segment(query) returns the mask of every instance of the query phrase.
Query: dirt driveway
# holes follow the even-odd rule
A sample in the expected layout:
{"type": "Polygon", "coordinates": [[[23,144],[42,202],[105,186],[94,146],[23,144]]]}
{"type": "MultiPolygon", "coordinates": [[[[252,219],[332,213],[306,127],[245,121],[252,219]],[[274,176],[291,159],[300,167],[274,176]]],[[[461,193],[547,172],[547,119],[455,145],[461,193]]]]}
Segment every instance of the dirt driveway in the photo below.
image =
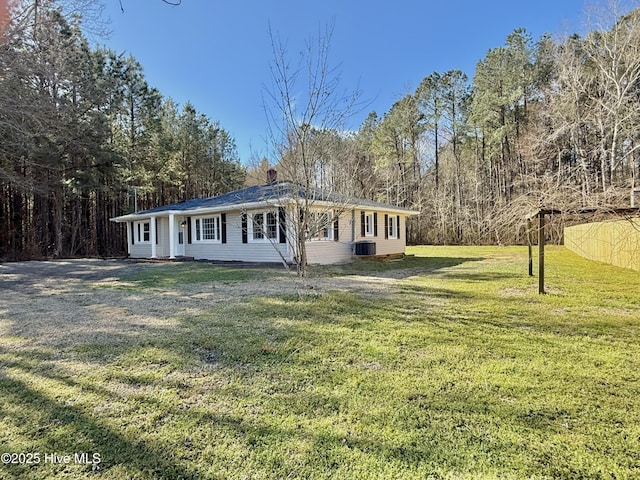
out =
{"type": "MultiPolygon", "coordinates": [[[[127,289],[127,279],[139,273],[142,269],[155,268],[164,264],[139,262],[127,260],[72,259],[66,260],[10,263],[0,264],[0,336],[7,338],[26,339],[32,343],[53,348],[62,348],[73,344],[111,341],[118,342],[145,329],[164,330],[179,325],[179,318],[209,310],[216,304],[240,303],[252,296],[267,296],[295,292],[297,287],[291,277],[280,267],[267,268],[252,280],[228,284],[198,283],[151,289],[127,289]]],[[[317,278],[309,279],[302,289],[318,293],[329,290],[353,291],[365,295],[386,295],[396,290],[398,280],[390,277],[373,277],[350,275],[345,277],[317,278]]]]}

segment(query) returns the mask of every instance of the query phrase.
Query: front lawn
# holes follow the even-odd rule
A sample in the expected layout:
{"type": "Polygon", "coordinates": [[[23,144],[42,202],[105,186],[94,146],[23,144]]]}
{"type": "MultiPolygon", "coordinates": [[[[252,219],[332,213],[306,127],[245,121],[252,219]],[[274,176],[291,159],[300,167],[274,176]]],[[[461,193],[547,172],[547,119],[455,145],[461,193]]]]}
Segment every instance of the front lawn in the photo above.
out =
{"type": "MultiPolygon", "coordinates": [[[[545,478],[640,478],[640,273],[586,261],[560,247],[550,247],[546,257],[547,295],[537,295],[537,279],[527,277],[526,247],[412,247],[404,260],[361,262],[348,266],[313,268],[308,288],[264,292],[264,284],[289,285],[279,272],[200,265],[190,274],[188,264],[155,266],[111,281],[81,284],[60,292],[61,300],[94,299],[79,316],[60,325],[66,336],[39,338],[19,324],[32,317],[3,306],[0,293],[0,453],[38,453],[40,461],[29,465],[0,465],[0,478],[138,478],[288,479],[545,478]],[[105,311],[118,311],[108,325],[90,329],[105,311]],[[147,302],[143,313],[126,302],[147,302]],[[68,454],[72,461],[53,463],[68,454]]],[[[42,317],[67,319],[42,310],[42,317]]]]}

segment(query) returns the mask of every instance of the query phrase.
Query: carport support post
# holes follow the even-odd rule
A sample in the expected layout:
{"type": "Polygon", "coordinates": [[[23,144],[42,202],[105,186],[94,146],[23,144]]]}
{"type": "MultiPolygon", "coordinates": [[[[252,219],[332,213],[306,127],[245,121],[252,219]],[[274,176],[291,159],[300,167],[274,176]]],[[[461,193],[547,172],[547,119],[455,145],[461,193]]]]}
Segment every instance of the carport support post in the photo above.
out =
{"type": "Polygon", "coordinates": [[[545,216],[544,211],[541,210],[539,213],[539,228],[538,235],[539,257],[539,294],[545,294],[544,281],[544,261],[545,239],[545,216]]]}
{"type": "Polygon", "coordinates": [[[533,277],[533,266],[532,245],[533,241],[532,240],[532,223],[531,218],[527,218],[527,231],[528,253],[528,275],[533,277]]]}

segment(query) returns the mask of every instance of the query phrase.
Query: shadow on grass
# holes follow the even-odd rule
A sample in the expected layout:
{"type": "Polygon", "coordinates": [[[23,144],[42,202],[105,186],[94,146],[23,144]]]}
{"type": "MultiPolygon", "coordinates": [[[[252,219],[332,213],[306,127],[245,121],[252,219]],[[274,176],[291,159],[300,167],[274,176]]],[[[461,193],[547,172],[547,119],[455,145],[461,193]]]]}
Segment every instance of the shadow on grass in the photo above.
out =
{"type": "MultiPolygon", "coordinates": [[[[566,349],[563,342],[556,347],[538,336],[528,336],[526,346],[513,346],[513,336],[495,337],[530,324],[538,332],[557,328],[557,322],[537,322],[534,303],[524,320],[517,321],[521,299],[490,296],[495,305],[467,308],[460,304],[486,295],[411,284],[411,280],[399,282],[402,295],[371,300],[355,294],[331,292],[316,295],[252,297],[242,304],[216,305],[180,317],[179,327],[149,328],[130,336],[110,332],[109,343],[69,347],[57,354],[40,352],[26,345],[9,353],[18,360],[2,363],[19,373],[0,376],[1,421],[15,428],[21,438],[2,447],[27,445],[45,451],[68,452],[69,447],[102,453],[102,470],[121,467],[133,478],[209,478],[210,470],[227,462],[227,445],[235,447],[236,476],[279,478],[325,477],[349,473],[345,465],[355,465],[371,477],[383,478],[380,468],[396,468],[388,477],[409,478],[445,477],[468,471],[474,477],[506,475],[525,477],[545,471],[546,465],[534,454],[524,457],[532,438],[551,454],[561,451],[545,437],[564,434],[563,422],[576,415],[574,411],[527,404],[526,391],[500,392],[491,383],[475,381],[468,372],[487,359],[530,357],[529,341],[537,346],[534,353],[566,349]],[[113,401],[135,410],[121,418],[64,402],[76,390],[96,395],[103,405],[113,401]],[[94,378],[72,378],[73,371],[66,371],[65,361],[89,363],[100,373],[94,378]],[[128,397],[118,398],[96,378],[105,378],[115,386],[141,387],[128,397]],[[193,457],[206,451],[209,456],[192,464],[181,441],[188,436],[193,457]],[[68,391],[61,395],[47,385],[51,380],[66,384],[68,391]],[[158,399],[153,396],[153,389],[171,390],[176,397],[158,399]],[[156,349],[166,354],[145,361],[144,349],[156,349]],[[127,436],[108,425],[111,421],[129,427],[127,436]],[[409,386],[393,379],[416,374],[409,386]],[[156,432],[158,416],[171,419],[156,432]],[[478,459],[492,457],[493,467],[480,463],[478,459]],[[428,369],[432,378],[422,377],[418,367],[428,369]],[[215,446],[221,438],[230,441],[224,447],[215,446]],[[504,392],[510,403],[502,409],[504,392]],[[139,361],[137,372],[127,369],[139,361]]],[[[402,260],[340,267],[338,274],[402,278],[433,273],[458,280],[487,281],[513,278],[509,273],[450,272],[446,269],[483,258],[443,258],[409,257],[402,260]]],[[[570,478],[565,469],[579,477],[596,477],[598,463],[568,464],[562,455],[549,455],[549,477],[570,478]]],[[[522,377],[532,383],[554,372],[528,372],[519,367],[522,377]]],[[[2,467],[9,478],[23,478],[30,472],[20,467],[2,467]]],[[[630,461],[632,454],[620,454],[616,462],[630,461]]],[[[556,441],[566,446],[570,433],[556,441]]],[[[333,274],[339,267],[327,267],[324,271],[333,274]]],[[[594,453],[602,463],[602,450],[594,453]]]]}
{"type": "MultiPolygon", "coordinates": [[[[3,374],[0,378],[0,399],[4,407],[0,418],[8,424],[14,424],[19,429],[24,425],[31,425],[37,417],[41,430],[36,433],[26,434],[29,446],[27,451],[40,452],[40,465],[6,465],[0,466],[7,478],[24,479],[34,475],[39,478],[43,478],[42,473],[33,471],[40,469],[50,472],[54,477],[66,466],[46,464],[43,455],[53,453],[61,455],[71,455],[73,464],[74,452],[90,452],[89,458],[94,453],[100,454],[100,461],[95,465],[73,465],[77,473],[90,474],[95,467],[100,471],[104,471],[116,465],[124,465],[129,474],[133,473],[137,479],[140,473],[154,478],[169,479],[181,478],[188,479],[198,477],[194,473],[170,460],[173,456],[170,452],[151,447],[143,441],[132,441],[90,416],[80,408],[61,402],[31,387],[27,383],[3,374]]],[[[12,446],[11,441],[5,443],[3,450],[24,451],[24,438],[12,446]]]]}
{"type": "Polygon", "coordinates": [[[22,294],[37,295],[48,295],[53,290],[60,290],[73,288],[78,285],[85,285],[108,280],[107,287],[133,291],[156,288],[168,288],[178,285],[185,285],[197,283],[213,283],[230,284],[250,280],[258,275],[258,269],[238,266],[226,266],[208,263],[193,262],[183,263],[149,263],[133,260],[70,259],[66,260],[23,262],[11,263],[0,265],[0,288],[18,291],[22,294]]]}
{"type": "Polygon", "coordinates": [[[412,297],[419,297],[424,300],[429,298],[447,300],[466,300],[474,298],[474,295],[463,292],[445,288],[431,287],[427,287],[420,285],[405,284],[401,286],[400,293],[412,297]]]}
{"type": "MultiPolygon", "coordinates": [[[[29,347],[8,352],[16,359],[2,364],[18,373],[0,376],[1,421],[22,433],[18,442],[2,444],[6,448],[27,445],[36,450],[69,453],[69,449],[102,453],[101,471],[107,476],[111,467],[132,478],[208,478],[212,469],[234,461],[239,470],[217,474],[237,477],[302,478],[349,474],[348,465],[356,465],[367,477],[383,478],[382,467],[394,478],[428,478],[470,472],[472,477],[493,476],[497,471],[523,478],[538,472],[573,472],[582,477],[593,476],[597,464],[569,465],[559,455],[547,468],[536,453],[522,458],[522,446],[533,438],[542,445],[549,434],[563,434],[562,423],[576,416],[572,410],[536,409],[515,395],[507,408],[501,408],[503,392],[488,384],[473,384],[467,372],[491,347],[486,344],[496,331],[472,329],[487,321],[483,312],[453,313],[447,319],[427,301],[409,306],[402,298],[371,301],[352,294],[331,292],[323,295],[255,298],[245,304],[183,319],[179,330],[157,329],[116,348],[73,348],[59,355],[76,354],[72,361],[89,361],[117,382],[130,385],[132,378],[125,367],[146,358],[143,349],[154,348],[166,353],[152,358],[142,371],[153,375],[164,358],[178,358],[170,370],[183,375],[184,384],[159,373],[130,398],[114,398],[114,393],[94,379],[73,376],[55,356],[29,347]],[[46,384],[51,381],[63,382],[71,390],[95,394],[103,405],[113,400],[134,408],[134,412],[114,421],[129,428],[127,437],[108,424],[114,414],[103,414],[69,403],[46,384]],[[435,381],[419,380],[408,385],[393,380],[417,365],[403,358],[445,345],[470,363],[460,367],[454,358],[433,356],[435,381]],[[204,393],[193,385],[192,367],[202,367],[201,377],[208,378],[204,393]],[[176,391],[174,401],[148,397],[153,388],[176,391]],[[450,370],[451,384],[437,379],[438,369],[450,370]],[[36,377],[36,383],[20,379],[20,372],[36,377]],[[491,456],[492,467],[477,461],[491,456]],[[230,443],[220,448],[215,445],[221,438],[230,443]],[[170,428],[156,418],[168,417],[170,428]],[[236,451],[227,456],[230,444],[236,451]]],[[[441,300],[459,300],[465,296],[453,291],[419,288],[420,294],[441,300]]],[[[3,466],[7,478],[27,478],[32,470],[17,466],[3,466]]],[[[43,472],[56,474],[58,466],[43,466],[43,472]]],[[[73,472],[91,475],[91,465],[73,472]]],[[[509,356],[518,353],[507,344],[509,356]]]]}
{"type": "Polygon", "coordinates": [[[3,289],[19,291],[24,294],[37,294],[47,293],[51,285],[58,287],[65,285],[97,281],[122,275],[136,268],[132,262],[119,260],[75,259],[68,260],[42,261],[8,263],[0,265],[0,285],[3,289]]]}
{"type": "Polygon", "coordinates": [[[523,275],[513,273],[499,272],[486,272],[482,273],[466,272],[448,272],[443,275],[446,279],[455,280],[478,282],[500,281],[514,279],[521,279],[523,275]]]}
{"type": "MultiPolygon", "coordinates": [[[[66,385],[67,391],[80,391],[95,395],[102,405],[110,401],[142,404],[143,409],[127,420],[135,429],[149,422],[143,418],[161,414],[181,418],[181,423],[213,429],[223,436],[230,434],[240,450],[252,458],[253,464],[247,471],[270,473],[283,478],[296,469],[282,450],[270,451],[284,444],[296,445],[303,441],[311,446],[304,467],[294,478],[305,478],[303,472],[318,474],[318,464],[324,473],[342,468],[352,457],[354,450],[384,461],[391,460],[409,469],[412,462],[426,461],[428,451],[406,444],[394,445],[359,434],[345,436],[335,432],[316,431],[307,427],[275,427],[268,419],[239,413],[222,413],[206,403],[164,405],[155,398],[145,397],[145,388],[164,388],[170,385],[165,377],[142,383],[143,391],[128,399],[114,398],[114,392],[101,386],[97,379],[73,378],[58,359],[72,353],[76,361],[90,360],[97,370],[107,369],[114,372],[108,379],[124,385],[138,382],[120,363],[123,358],[137,359],[136,351],[149,347],[163,349],[184,359],[184,364],[223,369],[226,377],[239,379],[239,384],[229,390],[215,389],[216,397],[223,403],[260,404],[272,397],[278,401],[273,405],[304,421],[309,415],[330,418],[335,415],[344,416],[348,407],[340,396],[307,391],[308,383],[302,378],[286,378],[280,367],[294,365],[303,372],[317,367],[297,357],[298,347],[307,348],[317,341],[326,341],[309,322],[316,322],[363,331],[372,325],[374,306],[356,296],[340,294],[331,298],[325,296],[258,299],[235,309],[233,319],[203,318],[185,320],[182,329],[169,335],[161,329],[151,332],[127,345],[122,344],[103,349],[100,345],[73,348],[60,356],[28,347],[21,351],[9,351],[12,361],[2,361],[3,366],[18,373],[0,376],[0,400],[4,408],[0,418],[21,434],[16,446],[27,443],[38,451],[67,453],[71,450],[101,453],[101,470],[107,475],[110,468],[121,467],[130,476],[145,478],[192,478],[207,474],[202,462],[190,469],[184,466],[187,461],[180,445],[171,446],[168,438],[142,432],[147,440],[132,440],[106,424],[110,416],[104,419],[85,408],[64,401],[70,394],[47,386],[52,381],[66,385]],[[43,379],[42,389],[22,380],[19,374],[43,379]],[[289,327],[278,323],[278,319],[290,319],[297,324],[289,327]],[[256,382],[260,391],[255,394],[256,382]],[[272,380],[263,382],[265,376],[272,380]]],[[[19,466],[4,466],[8,478],[28,478],[29,470],[19,466]]],[[[335,382],[336,387],[343,381],[321,366],[322,382],[335,382]]],[[[390,303],[376,313],[376,318],[393,315],[395,305],[390,303]]],[[[205,444],[195,440],[194,451],[206,450],[213,437],[207,437],[205,444]]],[[[336,339],[345,333],[340,329],[329,329],[325,334],[336,339]]],[[[59,466],[43,466],[45,472],[56,473],[59,466]]],[[[451,446],[444,443],[438,449],[438,456],[451,446]]],[[[191,387],[171,384],[179,392],[191,387]]],[[[216,461],[224,461],[224,453],[218,451],[216,461]]],[[[80,472],[90,473],[91,465],[80,472]]],[[[192,434],[186,429],[181,438],[192,434]]],[[[154,364],[145,368],[154,371],[154,364]]]]}
{"type": "Polygon", "coordinates": [[[424,257],[411,255],[407,255],[399,259],[358,259],[351,263],[340,265],[317,266],[311,267],[311,271],[312,275],[317,274],[330,276],[353,275],[362,275],[398,278],[415,275],[435,273],[470,262],[478,262],[486,259],[482,257],[424,257]]]}
{"type": "Polygon", "coordinates": [[[122,278],[122,280],[135,283],[137,288],[165,288],[177,285],[186,285],[196,283],[233,283],[246,281],[256,276],[256,271],[247,267],[231,266],[224,266],[208,263],[189,263],[158,265],[139,269],[135,274],[122,278]]]}

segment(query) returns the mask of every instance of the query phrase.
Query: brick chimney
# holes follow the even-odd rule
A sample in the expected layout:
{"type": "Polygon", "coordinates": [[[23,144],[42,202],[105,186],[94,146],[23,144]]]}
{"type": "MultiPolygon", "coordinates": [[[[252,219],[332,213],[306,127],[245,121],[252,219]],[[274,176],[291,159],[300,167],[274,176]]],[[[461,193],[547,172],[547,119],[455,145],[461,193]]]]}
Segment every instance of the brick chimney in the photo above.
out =
{"type": "Polygon", "coordinates": [[[275,183],[277,180],[277,172],[275,169],[271,168],[267,171],[267,183],[275,183]]]}

